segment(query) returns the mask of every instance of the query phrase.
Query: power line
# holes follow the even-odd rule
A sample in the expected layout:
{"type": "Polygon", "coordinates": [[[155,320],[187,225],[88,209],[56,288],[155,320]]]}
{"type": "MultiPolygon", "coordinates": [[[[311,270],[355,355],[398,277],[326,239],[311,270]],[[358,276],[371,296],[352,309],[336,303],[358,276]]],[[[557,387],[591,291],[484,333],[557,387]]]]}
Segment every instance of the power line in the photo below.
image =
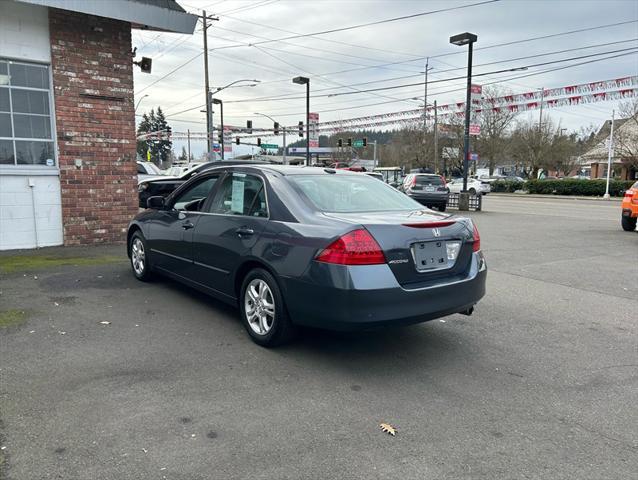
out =
{"type": "MultiPolygon", "coordinates": [[[[627,48],[592,54],[551,61],[517,67],[516,69],[525,69],[582,59],[622,52],[626,52],[630,50],[634,53],[638,52],[634,46],[627,48]]],[[[357,92],[340,92],[328,94],[315,95],[310,98],[332,97],[337,96],[350,95],[356,93],[361,93],[391,90],[416,86],[423,86],[424,82],[413,83],[368,89],[357,92]]],[[[225,103],[242,103],[260,101],[277,101],[283,98],[272,97],[270,98],[258,98],[229,101],[225,103]]],[[[500,70],[473,74],[473,77],[478,77],[495,74],[509,72],[515,69],[511,68],[500,70]]],[[[442,79],[435,79],[427,83],[438,83],[463,79],[467,76],[459,76],[442,79]]],[[[300,99],[306,97],[298,96],[296,97],[287,97],[284,99],[300,99]]]]}
{"type": "MultiPolygon", "coordinates": [[[[584,65],[606,60],[633,54],[637,52],[629,52],[602,58],[595,59],[564,66],[547,69],[542,71],[519,75],[514,76],[482,84],[485,86],[508,81],[531,77],[584,65]]],[[[353,106],[352,105],[340,108],[321,110],[317,110],[317,113],[329,113],[339,111],[370,107],[390,104],[395,103],[395,99],[389,101],[379,102],[353,106]]],[[[435,96],[462,91],[465,91],[465,87],[461,87],[433,93],[432,96],[435,96]]],[[[279,117],[300,115],[306,112],[296,112],[294,113],[276,113],[279,117]]],[[[409,100],[411,97],[408,97],[401,100],[409,100]]]]}

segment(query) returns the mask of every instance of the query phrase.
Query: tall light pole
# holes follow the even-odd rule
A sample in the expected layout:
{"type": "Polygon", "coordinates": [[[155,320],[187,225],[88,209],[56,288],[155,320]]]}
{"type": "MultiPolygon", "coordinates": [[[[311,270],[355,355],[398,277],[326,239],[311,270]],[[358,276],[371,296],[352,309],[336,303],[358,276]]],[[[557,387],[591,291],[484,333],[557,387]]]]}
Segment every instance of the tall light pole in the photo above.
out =
{"type": "MultiPolygon", "coordinates": [[[[286,163],[286,127],[282,125],[284,124],[278,124],[282,126],[281,127],[283,134],[283,161],[282,159],[284,166],[286,163]]],[[[273,122],[274,125],[278,123],[275,119],[268,115],[262,113],[256,112],[254,112],[255,115],[259,115],[269,119],[273,122]]]]}
{"type": "Polygon", "coordinates": [[[306,165],[310,165],[310,141],[309,137],[310,129],[309,123],[310,97],[310,78],[300,76],[293,78],[292,82],[296,84],[306,85],[306,165]]]}
{"type": "Polygon", "coordinates": [[[139,106],[143,99],[149,96],[147,93],[140,98],[135,106],[134,112],[136,112],[139,106]]]}
{"type": "Polygon", "coordinates": [[[224,128],[223,105],[223,103],[221,99],[216,98],[212,98],[212,103],[216,105],[220,105],[220,109],[221,129],[221,136],[220,134],[221,140],[221,157],[223,161],[225,156],[224,147],[224,132],[225,134],[224,128]]]}
{"type": "Polygon", "coordinates": [[[465,128],[464,139],[463,177],[463,195],[459,197],[459,210],[469,210],[469,197],[467,191],[468,164],[470,152],[469,146],[470,142],[469,136],[471,105],[471,91],[472,61],[473,45],[477,40],[477,35],[466,32],[450,37],[450,43],[459,46],[468,45],[467,89],[466,94],[465,128]]]}
{"type": "Polygon", "coordinates": [[[609,189],[611,170],[613,151],[613,140],[614,130],[615,110],[612,110],[612,115],[610,135],[609,139],[608,148],[608,161],[606,181],[606,190],[603,198],[608,199],[610,198],[609,189]]]}

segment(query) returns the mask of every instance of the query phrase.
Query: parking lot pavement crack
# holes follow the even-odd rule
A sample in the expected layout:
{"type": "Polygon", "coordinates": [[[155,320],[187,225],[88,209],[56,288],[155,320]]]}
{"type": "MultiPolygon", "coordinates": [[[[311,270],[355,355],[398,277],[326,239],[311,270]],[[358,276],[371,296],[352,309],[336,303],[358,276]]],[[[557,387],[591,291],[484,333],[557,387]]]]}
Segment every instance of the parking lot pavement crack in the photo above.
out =
{"type": "MultiPolygon", "coordinates": [[[[489,271],[493,272],[517,277],[546,284],[562,286],[571,289],[583,292],[593,293],[609,297],[617,298],[632,301],[638,304],[638,299],[627,296],[618,295],[610,294],[612,293],[597,290],[584,288],[559,282],[554,282],[520,274],[496,269],[492,267],[489,271]]],[[[539,265],[537,264],[531,264],[534,265],[539,265]]]]}

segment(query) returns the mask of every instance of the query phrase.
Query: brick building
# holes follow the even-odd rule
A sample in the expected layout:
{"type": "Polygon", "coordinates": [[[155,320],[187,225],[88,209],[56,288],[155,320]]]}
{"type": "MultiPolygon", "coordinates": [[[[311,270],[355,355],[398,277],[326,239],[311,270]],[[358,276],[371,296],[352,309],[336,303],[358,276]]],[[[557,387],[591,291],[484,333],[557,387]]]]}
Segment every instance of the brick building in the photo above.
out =
{"type": "Polygon", "coordinates": [[[192,34],[198,17],[187,13],[173,0],[119,0],[97,1],[55,0],[0,0],[0,249],[30,248],[45,246],[121,242],[126,225],[137,210],[135,129],[131,29],[138,28],[192,34]]]}

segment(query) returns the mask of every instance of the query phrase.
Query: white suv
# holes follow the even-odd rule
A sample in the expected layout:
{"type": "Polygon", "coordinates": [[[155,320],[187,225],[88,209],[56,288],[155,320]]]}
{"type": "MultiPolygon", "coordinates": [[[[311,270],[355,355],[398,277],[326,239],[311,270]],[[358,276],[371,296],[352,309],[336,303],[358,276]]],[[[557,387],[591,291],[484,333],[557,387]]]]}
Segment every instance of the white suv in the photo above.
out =
{"type": "MultiPolygon", "coordinates": [[[[480,194],[484,195],[491,192],[491,187],[490,183],[473,178],[467,178],[467,189],[471,195],[480,194]]],[[[448,190],[452,193],[460,193],[463,188],[463,178],[456,178],[447,183],[448,190]]]]}

